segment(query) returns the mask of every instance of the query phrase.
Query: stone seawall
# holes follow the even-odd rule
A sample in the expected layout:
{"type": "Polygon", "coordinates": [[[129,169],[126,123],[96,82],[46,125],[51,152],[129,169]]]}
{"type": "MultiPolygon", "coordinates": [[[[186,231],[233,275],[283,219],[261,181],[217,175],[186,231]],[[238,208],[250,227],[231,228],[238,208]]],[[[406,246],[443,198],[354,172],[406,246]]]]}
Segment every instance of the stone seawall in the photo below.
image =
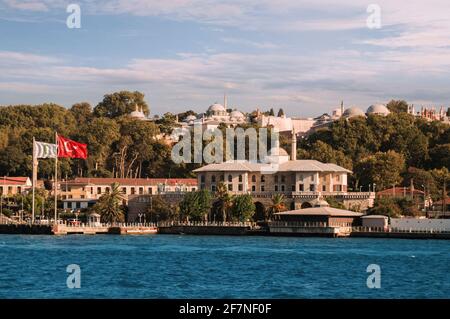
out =
{"type": "Polygon", "coordinates": [[[0,225],[0,234],[17,234],[40,235],[53,235],[53,231],[51,226],[47,225],[40,225],[18,224],[8,224],[6,225],[0,225]]]}
{"type": "Polygon", "coordinates": [[[158,234],[180,234],[203,235],[247,235],[251,227],[241,226],[227,226],[225,227],[221,226],[169,226],[165,227],[158,227],[158,234]]]}
{"type": "Polygon", "coordinates": [[[441,233],[435,232],[437,233],[413,232],[352,232],[349,237],[354,237],[377,238],[386,238],[407,239],[450,239],[450,233],[441,233]]]}

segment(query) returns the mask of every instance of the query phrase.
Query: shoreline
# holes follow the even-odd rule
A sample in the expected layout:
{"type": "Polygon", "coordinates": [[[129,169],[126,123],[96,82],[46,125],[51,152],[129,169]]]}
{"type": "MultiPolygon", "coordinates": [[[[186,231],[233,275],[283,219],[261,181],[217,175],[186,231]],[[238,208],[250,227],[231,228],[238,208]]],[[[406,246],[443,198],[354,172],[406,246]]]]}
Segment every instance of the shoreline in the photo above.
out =
{"type": "Polygon", "coordinates": [[[182,225],[155,227],[131,226],[123,227],[119,226],[101,227],[69,227],[61,228],[61,225],[54,227],[50,225],[8,224],[10,225],[0,225],[0,234],[25,235],[71,235],[75,234],[82,235],[97,235],[101,234],[114,235],[197,235],[232,236],[253,236],[276,237],[315,237],[338,238],[375,238],[398,239],[429,239],[450,240],[450,233],[438,232],[383,232],[379,231],[365,232],[351,232],[346,236],[339,236],[324,232],[293,233],[285,232],[271,232],[266,229],[253,229],[249,226],[202,226],[182,225]]]}

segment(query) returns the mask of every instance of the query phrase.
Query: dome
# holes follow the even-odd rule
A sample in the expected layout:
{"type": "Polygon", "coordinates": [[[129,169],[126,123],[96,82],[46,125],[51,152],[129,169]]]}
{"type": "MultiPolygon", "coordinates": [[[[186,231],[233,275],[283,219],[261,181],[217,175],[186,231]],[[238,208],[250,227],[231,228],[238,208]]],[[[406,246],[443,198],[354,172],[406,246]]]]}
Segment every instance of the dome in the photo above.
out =
{"type": "Polygon", "coordinates": [[[330,206],[328,202],[325,200],[321,198],[316,198],[318,199],[315,199],[311,201],[310,200],[310,204],[314,207],[328,207],[330,206]]]}
{"type": "Polygon", "coordinates": [[[235,110],[231,112],[230,115],[231,118],[237,118],[239,119],[244,118],[244,115],[239,111],[235,110]]]}
{"type": "Polygon", "coordinates": [[[390,112],[388,108],[385,105],[381,104],[374,104],[376,105],[371,105],[367,110],[366,114],[374,114],[386,116],[386,115],[390,114],[390,112]]]}
{"type": "Polygon", "coordinates": [[[224,112],[226,111],[223,105],[216,103],[212,105],[208,108],[208,112],[224,112]]]}
{"type": "Polygon", "coordinates": [[[351,107],[347,109],[346,109],[343,114],[344,117],[349,118],[359,116],[365,116],[365,114],[360,108],[356,107],[351,107]]]}
{"type": "Polygon", "coordinates": [[[197,117],[193,115],[190,115],[186,117],[185,120],[187,122],[194,121],[198,118],[197,117]]]}

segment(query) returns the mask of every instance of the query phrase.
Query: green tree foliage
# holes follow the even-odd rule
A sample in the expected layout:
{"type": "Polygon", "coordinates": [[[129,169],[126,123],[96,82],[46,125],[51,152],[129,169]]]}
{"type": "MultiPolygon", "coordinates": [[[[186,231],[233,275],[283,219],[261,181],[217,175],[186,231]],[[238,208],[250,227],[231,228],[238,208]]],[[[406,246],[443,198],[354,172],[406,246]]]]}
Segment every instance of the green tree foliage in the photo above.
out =
{"type": "Polygon", "coordinates": [[[320,161],[326,163],[334,163],[341,166],[351,170],[353,165],[351,158],[345,155],[343,151],[335,150],[328,144],[319,140],[312,144],[311,149],[307,151],[303,149],[299,149],[297,159],[312,159],[320,161]]]}
{"type": "Polygon", "coordinates": [[[124,197],[119,188],[119,183],[113,183],[109,192],[104,194],[99,198],[98,202],[94,205],[93,210],[99,214],[100,214],[102,222],[107,223],[112,223],[123,222],[125,218],[124,212],[122,206],[122,201],[124,197]]]}
{"type": "Polygon", "coordinates": [[[355,170],[360,178],[360,183],[363,185],[367,185],[376,183],[378,189],[383,189],[391,187],[400,183],[402,179],[401,179],[400,173],[404,170],[405,164],[404,156],[394,151],[389,151],[387,152],[378,152],[373,155],[370,155],[362,159],[355,168],[355,170]]]}
{"type": "Polygon", "coordinates": [[[185,194],[183,199],[179,205],[180,209],[180,213],[183,219],[194,221],[203,221],[207,220],[211,207],[212,197],[209,191],[205,190],[199,190],[199,191],[187,193],[185,194]]]}
{"type": "Polygon", "coordinates": [[[139,111],[141,108],[145,115],[149,115],[149,108],[147,104],[144,99],[144,94],[137,92],[121,91],[110,94],[106,94],[103,99],[94,109],[94,114],[98,117],[104,117],[115,118],[127,115],[136,110],[136,105],[139,111]]]}
{"type": "Polygon", "coordinates": [[[222,214],[222,220],[227,222],[230,218],[230,209],[232,208],[233,202],[233,195],[230,194],[225,184],[224,183],[220,183],[217,188],[215,196],[216,200],[216,206],[222,214]]]}
{"type": "Polygon", "coordinates": [[[245,194],[243,195],[238,195],[233,198],[233,200],[231,212],[232,220],[235,221],[245,222],[251,219],[255,212],[255,207],[252,196],[249,194],[245,194]]]}
{"type": "Polygon", "coordinates": [[[267,210],[268,215],[266,219],[271,220],[276,213],[281,212],[286,210],[285,198],[283,194],[278,193],[273,195],[271,204],[270,205],[267,210]]]}
{"type": "Polygon", "coordinates": [[[392,112],[398,113],[403,112],[407,112],[408,108],[408,104],[406,101],[402,100],[392,100],[385,106],[392,112]]]}
{"type": "Polygon", "coordinates": [[[277,115],[279,117],[283,117],[285,114],[284,110],[281,108],[280,108],[277,115]]]}
{"type": "Polygon", "coordinates": [[[374,207],[371,208],[368,213],[371,215],[382,215],[387,216],[393,218],[399,217],[402,215],[402,211],[397,202],[395,198],[380,198],[376,200],[375,199],[374,207]]]}
{"type": "MultiPolygon", "coordinates": [[[[148,222],[152,222],[156,223],[162,221],[174,221],[178,219],[179,215],[179,210],[178,206],[173,204],[169,203],[160,196],[152,196],[152,202],[150,206],[145,213],[147,223],[148,222]]],[[[139,219],[135,220],[139,222],[139,219]]]]}

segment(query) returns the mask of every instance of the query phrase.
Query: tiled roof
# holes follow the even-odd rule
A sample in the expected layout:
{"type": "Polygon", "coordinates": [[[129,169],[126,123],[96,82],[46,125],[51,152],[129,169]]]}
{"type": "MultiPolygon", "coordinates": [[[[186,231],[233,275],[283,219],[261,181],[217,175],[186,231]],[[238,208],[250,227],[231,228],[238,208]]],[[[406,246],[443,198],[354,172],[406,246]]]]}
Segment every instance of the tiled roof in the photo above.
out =
{"type": "MultiPolygon", "coordinates": [[[[444,200],[441,200],[434,202],[433,205],[442,205],[443,201],[444,200]]],[[[450,205],[450,197],[449,197],[445,199],[445,205],[450,205]]]]}
{"type": "Polygon", "coordinates": [[[274,214],[284,216],[288,215],[305,216],[314,216],[318,215],[325,216],[351,217],[359,217],[364,215],[364,214],[346,210],[329,207],[312,207],[314,208],[309,208],[287,211],[274,214]]]}
{"type": "Polygon", "coordinates": [[[26,184],[29,178],[27,177],[0,177],[0,185],[22,185],[26,184]]]}
{"type": "MultiPolygon", "coordinates": [[[[70,184],[81,184],[104,185],[110,185],[116,182],[121,185],[142,186],[156,185],[160,184],[173,185],[180,185],[197,186],[197,179],[189,178],[150,178],[146,179],[118,178],[82,178],[78,177],[73,180],[66,181],[70,184]]],[[[62,182],[63,185],[66,182],[62,182]]]]}
{"type": "MultiPolygon", "coordinates": [[[[277,171],[305,172],[342,172],[351,173],[351,171],[339,166],[335,164],[327,163],[322,163],[318,161],[314,160],[298,160],[294,161],[288,161],[280,164],[277,171]]],[[[269,164],[255,163],[251,163],[247,161],[235,161],[231,162],[226,162],[218,164],[209,164],[193,171],[195,172],[220,171],[246,171],[250,172],[257,171],[274,171],[267,168],[271,167],[269,164]]]]}

